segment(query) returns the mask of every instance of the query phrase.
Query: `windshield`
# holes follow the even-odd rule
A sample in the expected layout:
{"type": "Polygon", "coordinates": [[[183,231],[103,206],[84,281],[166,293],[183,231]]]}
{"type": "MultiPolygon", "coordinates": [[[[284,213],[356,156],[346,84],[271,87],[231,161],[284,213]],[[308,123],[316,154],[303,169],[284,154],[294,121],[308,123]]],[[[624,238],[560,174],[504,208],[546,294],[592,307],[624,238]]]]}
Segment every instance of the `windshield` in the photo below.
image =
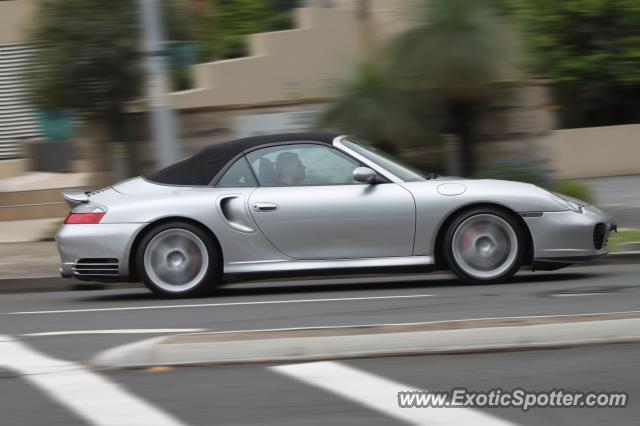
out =
{"type": "Polygon", "coordinates": [[[383,152],[369,144],[358,141],[357,142],[351,139],[343,139],[341,142],[348,148],[363,156],[392,173],[399,178],[406,182],[414,182],[427,180],[423,174],[408,166],[403,164],[398,160],[383,152]]]}

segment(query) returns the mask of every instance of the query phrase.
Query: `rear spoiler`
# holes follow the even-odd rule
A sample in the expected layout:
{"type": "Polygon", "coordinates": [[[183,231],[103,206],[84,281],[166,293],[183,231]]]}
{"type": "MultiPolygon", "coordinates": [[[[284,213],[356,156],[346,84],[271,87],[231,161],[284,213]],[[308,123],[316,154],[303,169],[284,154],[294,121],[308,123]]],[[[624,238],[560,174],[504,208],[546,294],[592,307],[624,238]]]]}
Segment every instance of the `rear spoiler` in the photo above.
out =
{"type": "Polygon", "coordinates": [[[66,191],[62,193],[65,200],[71,208],[73,208],[81,204],[89,202],[89,197],[90,191],[66,191]]]}

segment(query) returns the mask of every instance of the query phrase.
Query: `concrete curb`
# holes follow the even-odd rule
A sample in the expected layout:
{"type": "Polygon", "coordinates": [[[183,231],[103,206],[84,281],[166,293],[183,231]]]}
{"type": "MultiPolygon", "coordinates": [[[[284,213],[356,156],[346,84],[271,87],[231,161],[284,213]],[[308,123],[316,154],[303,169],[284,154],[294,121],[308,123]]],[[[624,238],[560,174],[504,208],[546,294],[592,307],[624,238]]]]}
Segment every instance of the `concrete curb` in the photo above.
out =
{"type": "MultiPolygon", "coordinates": [[[[0,278],[0,294],[35,292],[48,292],[78,290],[116,289],[125,288],[141,288],[143,284],[135,283],[129,283],[107,284],[89,282],[72,279],[64,279],[57,275],[41,277],[0,278]]],[[[588,263],[572,265],[578,267],[604,265],[619,265],[640,263],[640,251],[628,252],[614,253],[588,263]]],[[[319,278],[325,279],[328,277],[324,276],[319,278]]],[[[314,277],[305,277],[306,280],[314,277]]],[[[428,275],[435,275],[438,273],[432,273],[428,275]]]]}
{"type": "Polygon", "coordinates": [[[624,251],[626,252],[611,253],[605,256],[600,259],[595,260],[594,262],[585,264],[585,265],[594,264],[619,264],[640,263],[640,251],[624,251]]]}
{"type": "Polygon", "coordinates": [[[509,318],[387,325],[296,329],[264,330],[233,332],[196,333],[153,338],[113,348],[100,353],[90,362],[93,366],[105,368],[136,368],[161,365],[185,365],[313,360],[415,354],[433,354],[525,349],[640,341],[640,312],[625,313],[509,318]]]}

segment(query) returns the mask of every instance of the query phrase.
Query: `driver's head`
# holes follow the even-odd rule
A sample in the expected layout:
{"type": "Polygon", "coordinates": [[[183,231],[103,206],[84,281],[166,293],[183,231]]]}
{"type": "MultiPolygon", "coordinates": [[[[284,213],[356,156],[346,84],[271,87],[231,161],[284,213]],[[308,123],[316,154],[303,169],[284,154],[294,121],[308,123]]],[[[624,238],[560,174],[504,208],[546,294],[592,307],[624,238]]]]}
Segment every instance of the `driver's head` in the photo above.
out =
{"type": "Polygon", "coordinates": [[[305,167],[300,160],[297,154],[290,152],[282,152],[276,159],[276,168],[278,179],[281,183],[290,185],[300,183],[305,177],[305,167]]]}

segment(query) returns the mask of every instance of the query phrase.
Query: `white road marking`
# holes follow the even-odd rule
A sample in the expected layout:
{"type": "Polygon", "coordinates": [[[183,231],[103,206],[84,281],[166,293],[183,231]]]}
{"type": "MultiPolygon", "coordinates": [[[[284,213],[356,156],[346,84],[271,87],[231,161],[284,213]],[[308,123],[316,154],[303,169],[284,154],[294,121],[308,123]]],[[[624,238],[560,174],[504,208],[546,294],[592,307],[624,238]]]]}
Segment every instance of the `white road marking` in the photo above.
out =
{"type": "Polygon", "coordinates": [[[80,365],[46,356],[13,339],[9,336],[0,336],[0,365],[23,375],[24,379],[41,389],[54,399],[91,424],[103,426],[130,425],[168,426],[183,425],[180,421],[133,395],[123,388],[101,376],[86,369],[80,365]]]}
{"type": "Polygon", "coordinates": [[[24,337],[45,337],[52,336],[75,335],[93,335],[116,334],[151,334],[158,333],[156,334],[171,333],[193,333],[206,331],[209,329],[198,328],[172,329],[166,328],[168,329],[123,329],[101,330],[81,330],[63,331],[41,332],[20,334],[24,337]]]}
{"type": "Polygon", "coordinates": [[[325,390],[348,399],[397,419],[417,425],[468,425],[481,426],[485,425],[500,426],[505,426],[514,424],[477,410],[466,408],[399,408],[397,395],[398,391],[417,391],[421,390],[402,383],[392,381],[334,361],[318,362],[272,366],[271,369],[305,383],[325,390]]]}
{"type": "Polygon", "coordinates": [[[571,297],[590,296],[607,295],[611,295],[615,293],[605,292],[593,292],[591,293],[564,293],[552,294],[551,297],[571,297]]]}
{"type": "Polygon", "coordinates": [[[213,303],[203,304],[167,305],[136,306],[105,308],[94,308],[80,309],[58,310],[28,311],[3,313],[5,315],[51,314],[62,313],[102,312],[113,311],[145,310],[160,309],[169,309],[211,307],[240,306],[278,304],[313,303],[326,302],[343,302],[372,300],[395,299],[405,299],[416,298],[435,297],[435,295],[429,294],[419,294],[415,295],[399,295],[339,298],[305,299],[283,300],[252,301],[248,302],[213,303]]]}

